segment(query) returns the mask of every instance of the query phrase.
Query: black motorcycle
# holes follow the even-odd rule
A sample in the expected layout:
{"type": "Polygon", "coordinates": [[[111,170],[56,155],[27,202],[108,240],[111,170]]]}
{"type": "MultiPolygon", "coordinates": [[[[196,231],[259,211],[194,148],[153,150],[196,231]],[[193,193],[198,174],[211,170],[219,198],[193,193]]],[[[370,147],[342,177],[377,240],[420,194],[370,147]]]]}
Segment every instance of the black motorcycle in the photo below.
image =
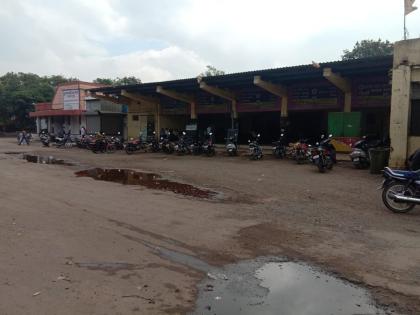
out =
{"type": "Polygon", "coordinates": [[[210,157],[215,155],[216,154],[215,147],[213,139],[213,134],[214,133],[210,132],[202,145],[202,152],[206,155],[210,157]]]}
{"type": "Polygon", "coordinates": [[[331,134],[327,139],[323,134],[320,142],[316,144],[316,148],[313,150],[313,154],[311,158],[314,165],[318,167],[319,172],[323,173],[327,170],[331,170],[333,168],[333,164],[336,163],[336,152],[334,146],[331,144],[332,136],[331,134]]]}
{"type": "Polygon", "coordinates": [[[130,139],[125,145],[125,149],[126,153],[130,155],[137,151],[142,151],[146,152],[147,150],[147,146],[145,142],[140,138],[134,139],[135,138],[130,138],[130,139]]]}
{"type": "Polygon", "coordinates": [[[176,153],[179,155],[183,155],[191,153],[190,146],[192,142],[191,143],[187,137],[185,130],[180,137],[174,148],[176,153]]]}
{"type": "Polygon", "coordinates": [[[159,145],[159,149],[163,152],[168,154],[172,154],[175,150],[175,146],[173,142],[170,140],[169,135],[167,136],[161,136],[160,138],[159,145]]]}
{"type": "Polygon", "coordinates": [[[146,146],[148,151],[152,152],[156,152],[160,151],[160,146],[158,140],[157,142],[156,133],[157,132],[153,131],[153,135],[147,137],[146,142],[146,146]]]}
{"type": "Polygon", "coordinates": [[[273,146],[272,151],[273,149],[273,154],[276,158],[283,159],[286,155],[286,145],[285,134],[283,133],[281,133],[278,141],[273,142],[273,146]]]}
{"type": "Polygon", "coordinates": [[[259,134],[252,140],[248,140],[249,145],[249,149],[250,157],[249,155],[250,160],[259,160],[263,158],[263,153],[260,144],[259,145],[260,134],[259,134]]]}

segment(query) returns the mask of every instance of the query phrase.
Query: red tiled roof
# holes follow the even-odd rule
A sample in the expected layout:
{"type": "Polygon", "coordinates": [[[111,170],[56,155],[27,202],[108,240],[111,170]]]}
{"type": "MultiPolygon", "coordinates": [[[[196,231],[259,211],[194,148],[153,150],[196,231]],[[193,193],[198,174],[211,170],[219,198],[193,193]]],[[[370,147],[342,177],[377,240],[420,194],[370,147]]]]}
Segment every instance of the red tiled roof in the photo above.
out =
{"type": "Polygon", "coordinates": [[[64,110],[60,109],[58,110],[43,110],[29,113],[30,117],[42,117],[61,116],[79,116],[83,114],[85,112],[82,110],[64,110]]]}

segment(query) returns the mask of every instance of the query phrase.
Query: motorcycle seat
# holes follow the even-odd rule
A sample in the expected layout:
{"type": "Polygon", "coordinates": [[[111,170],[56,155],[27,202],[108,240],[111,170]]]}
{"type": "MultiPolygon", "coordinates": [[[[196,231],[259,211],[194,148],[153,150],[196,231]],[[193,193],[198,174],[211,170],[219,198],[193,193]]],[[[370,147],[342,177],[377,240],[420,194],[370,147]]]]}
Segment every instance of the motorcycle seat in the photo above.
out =
{"type": "Polygon", "coordinates": [[[386,167],[384,171],[384,172],[392,177],[401,178],[407,179],[420,180],[420,170],[415,171],[395,170],[390,169],[392,168],[386,167]]]}

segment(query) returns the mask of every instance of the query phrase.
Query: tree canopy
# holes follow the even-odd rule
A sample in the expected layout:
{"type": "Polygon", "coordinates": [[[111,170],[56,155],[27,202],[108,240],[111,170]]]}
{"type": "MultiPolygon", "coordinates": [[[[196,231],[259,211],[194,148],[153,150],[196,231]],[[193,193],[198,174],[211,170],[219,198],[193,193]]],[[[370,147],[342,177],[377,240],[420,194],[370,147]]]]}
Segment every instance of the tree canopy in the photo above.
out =
{"type": "MultiPolygon", "coordinates": [[[[0,77],[0,130],[19,130],[23,128],[34,129],[34,123],[33,119],[29,118],[29,112],[34,111],[34,104],[42,102],[51,102],[55,92],[55,88],[62,83],[79,80],[76,78],[67,78],[61,75],[41,76],[31,73],[18,73],[10,72],[0,77]]],[[[113,79],[99,78],[93,81],[97,83],[112,85],[124,85],[141,83],[140,79],[133,76],[113,79]]]]}
{"type": "Polygon", "coordinates": [[[211,76],[225,75],[224,74],[226,73],[222,70],[220,70],[211,65],[207,65],[206,68],[207,69],[198,76],[204,77],[211,76]]]}
{"type": "Polygon", "coordinates": [[[347,50],[347,49],[343,51],[342,60],[360,59],[361,58],[381,56],[392,55],[393,51],[394,44],[388,41],[389,40],[383,41],[380,39],[376,40],[372,40],[367,40],[357,41],[352,50],[347,50]]]}
{"type": "Polygon", "coordinates": [[[115,79],[107,78],[98,78],[93,81],[95,83],[103,84],[107,85],[118,86],[124,85],[141,84],[141,79],[134,76],[128,76],[120,78],[119,77],[115,79]]]}
{"type": "Polygon", "coordinates": [[[13,130],[25,128],[32,128],[34,124],[33,120],[29,118],[29,112],[34,111],[34,104],[40,102],[50,102],[55,92],[55,88],[58,84],[70,81],[77,80],[73,78],[66,78],[60,75],[47,76],[41,77],[35,74],[29,73],[18,73],[10,72],[0,77],[0,128],[4,130],[13,130]]]}

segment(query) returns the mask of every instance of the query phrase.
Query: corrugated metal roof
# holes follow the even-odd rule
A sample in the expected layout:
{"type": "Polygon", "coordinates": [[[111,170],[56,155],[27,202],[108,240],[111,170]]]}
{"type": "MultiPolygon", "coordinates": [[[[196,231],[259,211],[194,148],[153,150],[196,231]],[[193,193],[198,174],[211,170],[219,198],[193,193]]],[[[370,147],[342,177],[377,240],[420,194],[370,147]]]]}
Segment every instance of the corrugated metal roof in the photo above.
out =
{"type": "MultiPolygon", "coordinates": [[[[207,83],[225,87],[253,85],[253,80],[254,76],[259,75],[264,79],[270,80],[273,82],[281,82],[286,84],[292,81],[300,80],[323,79],[323,68],[332,68],[333,72],[338,72],[345,76],[356,76],[376,74],[386,75],[388,71],[392,68],[393,56],[384,56],[382,57],[375,57],[341,61],[336,61],[321,63],[319,69],[310,64],[266,69],[247,71],[207,77],[203,77],[202,80],[207,83]]],[[[130,85],[92,89],[93,92],[102,92],[108,94],[119,94],[121,90],[134,91],[140,92],[146,94],[155,94],[157,86],[185,91],[198,90],[199,88],[197,78],[182,79],[158,82],[153,82],[130,85]]]]}

